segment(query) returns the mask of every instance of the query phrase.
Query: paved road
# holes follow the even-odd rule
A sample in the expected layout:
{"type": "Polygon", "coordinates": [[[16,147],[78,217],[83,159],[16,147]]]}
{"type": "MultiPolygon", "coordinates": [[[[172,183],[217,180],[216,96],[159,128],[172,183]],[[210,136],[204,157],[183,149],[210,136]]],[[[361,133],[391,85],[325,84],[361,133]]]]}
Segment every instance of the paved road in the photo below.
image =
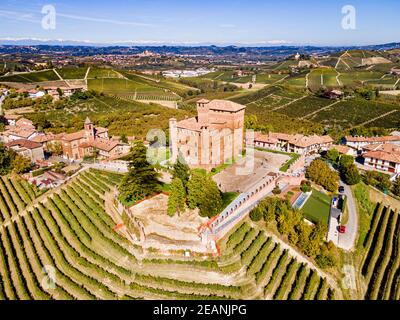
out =
{"type": "Polygon", "coordinates": [[[341,184],[345,189],[345,194],[347,197],[348,217],[349,215],[348,221],[346,224],[346,234],[339,234],[338,247],[348,251],[352,250],[354,248],[358,230],[358,214],[356,204],[350,187],[342,182],[341,184]]]}

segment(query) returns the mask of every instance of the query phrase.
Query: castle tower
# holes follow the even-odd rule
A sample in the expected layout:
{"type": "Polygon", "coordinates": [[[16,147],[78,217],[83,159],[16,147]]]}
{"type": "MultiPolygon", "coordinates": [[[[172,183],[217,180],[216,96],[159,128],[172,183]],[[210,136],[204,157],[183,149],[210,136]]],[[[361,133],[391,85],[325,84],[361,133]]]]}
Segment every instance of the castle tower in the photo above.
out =
{"type": "Polygon", "coordinates": [[[177,125],[177,121],[175,118],[171,118],[169,121],[170,139],[170,143],[169,143],[171,151],[171,159],[172,163],[175,163],[177,161],[178,157],[178,138],[177,125]]]}
{"type": "Polygon", "coordinates": [[[95,138],[95,132],[93,124],[89,118],[88,116],[85,121],[84,126],[85,135],[88,140],[93,141],[95,138]]]}
{"type": "Polygon", "coordinates": [[[208,126],[209,122],[209,111],[208,104],[210,101],[206,99],[202,99],[197,102],[198,120],[199,124],[200,124],[203,126],[208,126]]]}

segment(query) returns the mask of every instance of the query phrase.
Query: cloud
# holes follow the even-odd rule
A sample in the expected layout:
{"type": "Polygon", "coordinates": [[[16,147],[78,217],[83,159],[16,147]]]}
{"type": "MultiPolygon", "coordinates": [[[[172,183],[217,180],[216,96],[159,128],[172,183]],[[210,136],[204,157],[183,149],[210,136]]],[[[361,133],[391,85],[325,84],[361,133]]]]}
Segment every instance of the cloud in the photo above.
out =
{"type": "Polygon", "coordinates": [[[270,40],[265,42],[268,44],[275,44],[273,45],[282,44],[288,44],[292,43],[290,41],[282,40],[270,40]]]}
{"type": "Polygon", "coordinates": [[[30,22],[35,23],[40,23],[41,20],[35,18],[34,14],[30,13],[25,13],[12,11],[0,10],[0,16],[3,17],[14,20],[30,22]]]}
{"type": "Polygon", "coordinates": [[[132,26],[143,27],[153,27],[156,25],[152,24],[145,23],[126,21],[122,21],[111,19],[97,18],[85,16],[71,15],[72,14],[57,13],[57,16],[69,19],[84,21],[96,22],[113,24],[118,25],[132,26]]]}

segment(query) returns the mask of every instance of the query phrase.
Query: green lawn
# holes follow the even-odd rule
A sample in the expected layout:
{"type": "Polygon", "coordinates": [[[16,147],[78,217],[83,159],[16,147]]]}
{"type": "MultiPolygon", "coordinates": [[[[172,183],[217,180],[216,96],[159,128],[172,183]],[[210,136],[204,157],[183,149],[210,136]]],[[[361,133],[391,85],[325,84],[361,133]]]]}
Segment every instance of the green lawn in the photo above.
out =
{"type": "Polygon", "coordinates": [[[306,218],[314,223],[322,222],[322,223],[327,225],[329,217],[330,211],[331,197],[318,191],[313,190],[312,195],[302,209],[303,212],[306,218]]]}

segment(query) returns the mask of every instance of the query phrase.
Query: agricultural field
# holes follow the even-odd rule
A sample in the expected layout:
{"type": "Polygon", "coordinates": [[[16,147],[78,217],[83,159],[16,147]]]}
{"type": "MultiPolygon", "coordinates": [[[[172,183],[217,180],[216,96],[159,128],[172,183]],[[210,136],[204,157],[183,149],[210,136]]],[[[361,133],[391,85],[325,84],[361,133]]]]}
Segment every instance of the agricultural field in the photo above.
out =
{"type": "Polygon", "coordinates": [[[388,207],[378,204],[374,212],[369,230],[363,244],[363,258],[361,272],[362,277],[366,285],[365,299],[370,300],[400,300],[400,256],[399,252],[400,244],[400,220],[399,213],[388,207]]]}
{"type": "Polygon", "coordinates": [[[64,67],[66,68],[56,69],[56,70],[60,75],[63,79],[68,79],[66,80],[73,79],[84,79],[87,71],[88,69],[88,67],[64,67]]]}
{"type": "Polygon", "coordinates": [[[378,80],[382,78],[383,77],[385,73],[381,72],[373,71],[355,71],[351,72],[341,72],[339,78],[339,80],[342,86],[359,86],[363,85],[366,81],[378,80]]]}
{"type": "Polygon", "coordinates": [[[60,80],[58,76],[55,74],[53,70],[48,70],[44,71],[35,72],[27,73],[23,73],[7,76],[0,77],[0,82],[7,82],[28,83],[43,82],[60,80]]]}
{"type": "Polygon", "coordinates": [[[0,299],[44,300],[51,299],[61,300],[80,299],[201,299],[236,299],[249,297],[248,285],[238,283],[226,284],[208,279],[217,279],[212,274],[219,272],[223,276],[215,260],[194,260],[187,261],[168,259],[146,259],[139,262],[137,256],[142,249],[132,244],[115,230],[116,222],[105,212],[105,200],[108,192],[121,181],[122,175],[89,169],[85,171],[58,190],[49,192],[47,196],[26,207],[24,212],[13,213],[11,208],[19,203],[23,197],[23,193],[8,191],[9,196],[1,201],[1,215],[6,218],[7,223],[1,222],[0,229],[0,299]],[[169,269],[184,274],[183,279],[165,276],[169,269]],[[195,278],[189,275],[197,270],[201,271],[195,278]],[[11,222],[10,215],[14,215],[11,222]]]}
{"type": "MultiPolygon", "coordinates": [[[[339,125],[343,128],[350,128],[365,123],[392,111],[397,109],[398,107],[378,102],[355,99],[354,100],[344,101],[338,103],[327,109],[323,110],[309,118],[308,119],[315,122],[320,122],[320,123],[328,126],[339,125]]],[[[384,123],[384,128],[392,128],[390,123],[384,123]]],[[[369,122],[367,126],[372,126],[369,122]]]]}
{"type": "Polygon", "coordinates": [[[141,92],[151,93],[155,94],[164,92],[164,90],[153,86],[151,86],[144,82],[140,81],[135,81],[126,79],[112,78],[103,78],[101,79],[88,79],[88,85],[89,89],[94,90],[99,92],[112,93],[110,94],[127,93],[141,92]]]}
{"type": "Polygon", "coordinates": [[[130,136],[145,138],[149,130],[153,128],[159,128],[167,130],[170,118],[174,117],[181,120],[186,116],[193,116],[194,113],[183,110],[175,110],[157,105],[150,105],[106,95],[107,96],[99,96],[84,100],[79,100],[68,103],[64,109],[56,110],[50,110],[42,112],[25,114],[25,116],[35,123],[39,121],[45,116],[52,126],[50,130],[55,133],[66,132],[74,132],[82,129],[83,123],[88,115],[96,125],[108,128],[110,135],[116,135],[120,136],[124,134],[130,136]]]}
{"type": "Polygon", "coordinates": [[[108,68],[105,68],[91,67],[88,75],[88,79],[108,78],[121,78],[121,75],[120,75],[112,69],[108,68]]]}
{"type": "Polygon", "coordinates": [[[331,100],[312,96],[307,96],[299,100],[293,102],[284,107],[276,111],[282,113],[288,116],[296,118],[301,118],[314,113],[325,107],[329,106],[333,103],[331,100]]]}
{"type": "Polygon", "coordinates": [[[309,263],[301,263],[286,249],[282,248],[281,244],[277,243],[263,231],[251,226],[248,222],[242,222],[236,229],[223,239],[219,243],[224,253],[220,260],[224,261],[234,261],[230,263],[225,262],[223,269],[231,271],[241,269],[246,270],[246,276],[251,284],[251,289],[254,294],[253,298],[272,300],[328,300],[335,299],[335,289],[328,283],[327,279],[322,276],[309,263]]]}
{"type": "Polygon", "coordinates": [[[310,73],[308,77],[308,87],[309,87],[311,91],[315,92],[316,91],[322,87],[329,87],[327,88],[337,87],[341,85],[337,82],[337,78],[338,74],[336,70],[328,68],[321,68],[319,69],[313,69],[310,73]]]}

